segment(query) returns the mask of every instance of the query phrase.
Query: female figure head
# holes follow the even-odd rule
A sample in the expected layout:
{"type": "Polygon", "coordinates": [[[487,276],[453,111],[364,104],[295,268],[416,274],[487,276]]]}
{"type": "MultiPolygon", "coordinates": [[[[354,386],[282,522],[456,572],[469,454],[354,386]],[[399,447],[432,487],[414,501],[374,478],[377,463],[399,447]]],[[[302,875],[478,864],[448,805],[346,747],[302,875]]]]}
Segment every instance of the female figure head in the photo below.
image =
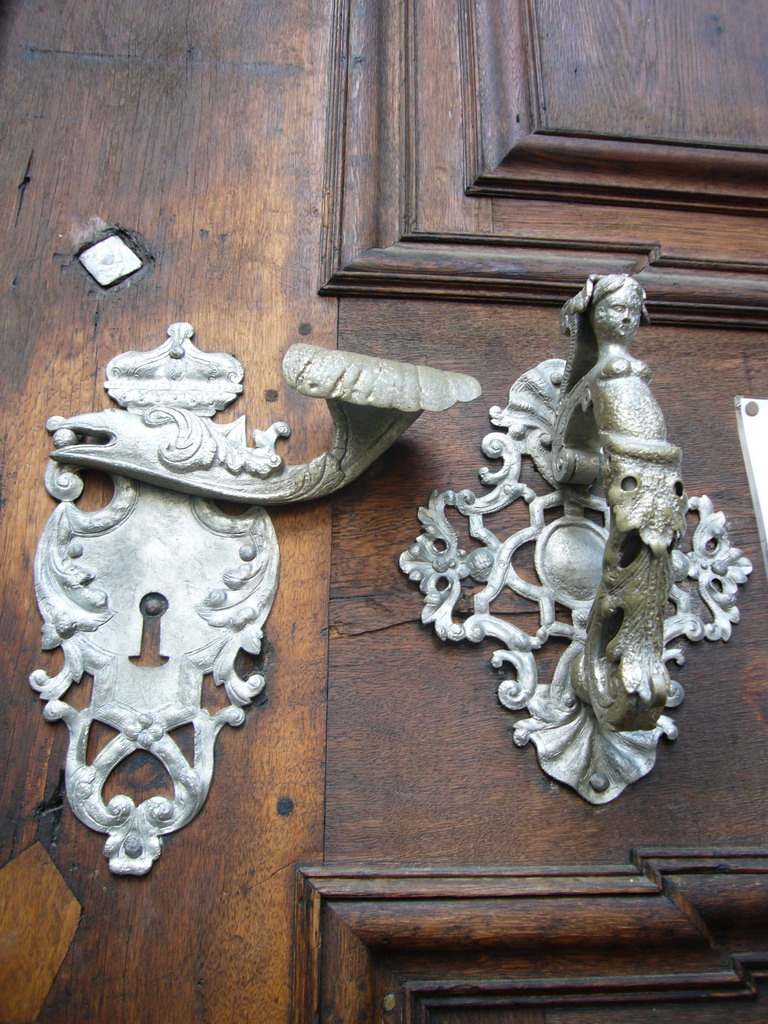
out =
{"type": "Polygon", "coordinates": [[[598,348],[602,352],[609,346],[615,344],[623,348],[629,346],[641,322],[646,324],[649,320],[645,304],[645,292],[635,279],[625,274],[604,275],[590,275],[583,289],[562,308],[561,321],[564,333],[571,333],[575,314],[580,322],[580,331],[590,327],[598,348]]]}
{"type": "Polygon", "coordinates": [[[598,279],[593,289],[590,306],[590,321],[600,350],[607,344],[616,343],[626,347],[630,344],[643,318],[648,319],[644,304],[645,292],[634,279],[627,275],[610,275],[598,279]]]}

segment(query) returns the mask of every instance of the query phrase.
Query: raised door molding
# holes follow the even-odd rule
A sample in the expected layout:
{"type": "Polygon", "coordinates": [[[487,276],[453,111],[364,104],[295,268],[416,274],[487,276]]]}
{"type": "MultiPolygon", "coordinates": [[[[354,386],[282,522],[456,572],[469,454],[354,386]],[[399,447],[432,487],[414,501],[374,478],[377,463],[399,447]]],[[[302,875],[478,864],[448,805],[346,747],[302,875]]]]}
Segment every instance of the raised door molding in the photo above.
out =
{"type": "Polygon", "coordinates": [[[764,105],[754,102],[763,19],[752,0],[743,10],[723,5],[719,15],[701,14],[693,0],[671,5],[651,0],[638,28],[639,5],[579,4],[580,20],[559,0],[406,0],[384,5],[355,0],[337,0],[333,25],[321,286],[324,294],[413,296],[486,301],[561,303],[584,278],[585,271],[636,273],[651,295],[651,312],[661,321],[764,327],[768,321],[768,258],[757,240],[745,254],[742,235],[727,228],[735,220],[748,238],[759,239],[768,215],[768,125],[764,105]],[[640,29],[652,23],[656,38],[674,42],[649,61],[640,29]],[[709,244],[697,249],[703,216],[712,217],[709,244]],[[620,223],[611,211],[625,210],[620,223]],[[676,231],[666,230],[672,214],[676,231]]]}
{"type": "Polygon", "coordinates": [[[467,83],[468,102],[475,97],[475,116],[467,121],[468,189],[476,194],[525,195],[619,202],[666,208],[759,211],[768,207],[768,107],[753,100],[767,89],[759,64],[766,45],[764,19],[752,3],[739,8],[715,2],[705,8],[695,0],[678,0],[673,7],[662,0],[648,0],[640,5],[595,0],[588,4],[565,3],[561,0],[515,0],[490,5],[481,0],[459,0],[463,15],[462,77],[467,83]]]}
{"type": "Polygon", "coordinates": [[[396,1021],[400,1024],[431,1024],[450,1011],[531,1009],[542,1012],[551,1007],[592,1007],[594,1013],[623,1005],[629,1015],[620,1020],[643,1020],[643,1005],[672,1002],[687,1004],[686,1020],[699,1020],[692,1008],[711,997],[726,1002],[722,1018],[755,1023],[765,1018],[757,987],[768,971],[768,950],[765,943],[768,914],[768,850],[739,850],[707,853],[683,850],[638,853],[631,864],[590,868],[444,869],[344,867],[328,866],[300,870],[297,877],[294,1019],[303,1024],[345,1024],[360,1021],[396,1021]]]}

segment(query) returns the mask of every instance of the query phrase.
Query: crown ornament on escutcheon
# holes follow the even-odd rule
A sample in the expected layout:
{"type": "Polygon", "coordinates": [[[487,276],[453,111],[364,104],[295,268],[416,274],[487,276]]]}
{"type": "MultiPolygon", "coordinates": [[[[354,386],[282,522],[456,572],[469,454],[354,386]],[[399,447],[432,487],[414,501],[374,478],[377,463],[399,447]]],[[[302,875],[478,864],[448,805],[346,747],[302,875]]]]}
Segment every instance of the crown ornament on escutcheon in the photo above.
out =
{"type": "Polygon", "coordinates": [[[163,406],[192,411],[200,416],[210,417],[230,404],[242,392],[243,366],[229,354],[202,352],[191,342],[195,330],[188,322],[178,322],[167,327],[167,340],[149,352],[128,351],[111,360],[107,368],[107,379],[104,385],[111,398],[128,411],[142,412],[151,406],[163,406]]]}

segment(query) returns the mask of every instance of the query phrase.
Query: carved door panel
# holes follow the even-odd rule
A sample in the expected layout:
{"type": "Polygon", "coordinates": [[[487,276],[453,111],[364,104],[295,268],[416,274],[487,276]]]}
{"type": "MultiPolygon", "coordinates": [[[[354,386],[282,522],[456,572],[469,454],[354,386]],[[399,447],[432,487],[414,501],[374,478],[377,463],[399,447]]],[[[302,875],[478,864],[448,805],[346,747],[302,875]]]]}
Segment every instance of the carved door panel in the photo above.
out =
{"type": "MultiPolygon", "coordinates": [[[[324,867],[303,869],[298,899],[300,1020],[392,1019],[447,1024],[760,1020],[765,1014],[766,874],[764,570],[738,440],[733,397],[765,388],[765,79],[756,62],[759,10],[748,3],[735,16],[727,6],[471,1],[452,4],[403,3],[394,18],[357,3],[343,7],[337,26],[337,79],[330,195],[336,199],[326,251],[331,274],[323,291],[340,296],[339,345],[425,361],[476,374],[484,386],[483,398],[434,427],[424,419],[367,476],[336,498],[333,523],[324,867]],[[683,449],[683,475],[689,495],[706,494],[726,512],[734,539],[756,566],[739,602],[743,617],[729,644],[692,644],[676,676],[687,696],[674,715],[679,738],[660,742],[655,768],[610,803],[594,807],[541,771],[532,742],[518,747],[525,709],[509,712],[498,695],[517,681],[498,639],[452,643],[450,625],[465,622],[484,574],[458,578],[488,550],[478,529],[449,507],[442,546],[423,544],[407,561],[422,577],[405,587],[396,559],[436,522],[423,513],[432,491],[488,493],[477,471],[501,473],[499,442],[480,443],[501,422],[512,382],[543,359],[566,357],[557,308],[577,292],[589,272],[634,274],[647,290],[651,324],[639,333],[634,352],[649,365],[670,438],[683,449]],[[419,564],[429,547],[433,565],[419,564]]],[[[531,635],[540,624],[534,609],[509,588],[500,618],[531,635]]],[[[530,523],[518,504],[491,526],[502,540],[530,523]]],[[[552,641],[535,655],[541,672],[550,675],[564,647],[552,641]]],[[[518,572],[538,584],[532,557],[518,572]]]]}
{"type": "MultiPolygon", "coordinates": [[[[762,1021],[766,1013],[766,834],[765,571],[738,443],[733,396],[767,394],[765,34],[759,5],[572,3],[538,0],[410,0],[378,6],[355,1],[106,7],[89,2],[4,7],[2,123],[5,226],[2,343],[6,446],[3,501],[4,754],[0,928],[8,954],[0,1021],[225,1022],[515,1024],[762,1021]],[[281,581],[257,667],[267,680],[240,728],[220,733],[211,792],[204,808],[141,879],[110,876],[102,838],[76,821],[64,797],[65,727],[44,721],[28,675],[58,669],[57,653],[43,653],[31,579],[34,551],[52,505],[44,489],[48,417],[105,408],[105,367],[118,352],[157,346],[168,323],[187,320],[201,349],[231,352],[245,366],[244,393],[225,420],[247,412],[249,429],[288,421],[293,462],[326,449],[332,426],[323,408],[285,388],[278,365],[286,348],[300,340],[471,373],[485,394],[470,406],[420,419],[400,442],[339,496],[271,512],[281,547],[281,581]],[[661,740],[655,769],[611,803],[594,807],[541,771],[532,746],[514,746],[516,715],[499,704],[490,646],[443,643],[420,620],[423,596],[396,564],[420,530],[416,514],[433,490],[476,488],[490,406],[504,406],[513,380],[543,359],[565,357],[557,310],[593,273],[633,273],[646,289],[652,324],[637,337],[691,494],[708,494],[727,514],[732,537],[756,567],[739,601],[742,620],[728,644],[700,644],[686,652],[676,741],[661,740]],[[142,268],[115,285],[99,285],[76,258],[87,245],[115,232],[138,254],[142,268]]],[[[143,799],[169,786],[152,753],[138,751],[115,774],[111,789],[143,799]]],[[[95,509],[108,498],[109,485],[93,474],[79,505],[95,509]]],[[[514,602],[502,612],[524,629],[536,621],[514,602]]],[[[88,677],[66,696],[78,707],[87,702],[88,677]]],[[[561,649],[543,650],[541,672],[550,671],[561,649]]],[[[220,707],[219,689],[204,682],[207,706],[220,707]]],[[[90,757],[110,738],[94,732],[90,757]]]]}

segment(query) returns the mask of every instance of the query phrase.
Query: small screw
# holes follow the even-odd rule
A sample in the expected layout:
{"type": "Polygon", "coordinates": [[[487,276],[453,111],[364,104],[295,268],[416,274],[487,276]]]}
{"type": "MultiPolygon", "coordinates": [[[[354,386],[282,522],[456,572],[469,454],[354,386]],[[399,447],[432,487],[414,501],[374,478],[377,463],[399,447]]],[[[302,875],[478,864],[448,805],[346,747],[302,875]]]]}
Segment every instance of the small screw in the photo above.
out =
{"type": "Polygon", "coordinates": [[[592,774],[589,780],[590,787],[597,793],[603,793],[608,789],[609,781],[606,775],[601,772],[597,772],[592,774]]]}
{"type": "Polygon", "coordinates": [[[759,412],[759,405],[754,401],[749,401],[745,407],[745,411],[747,415],[752,416],[756,416],[759,412]]]}
{"type": "Polygon", "coordinates": [[[161,615],[168,609],[168,601],[163,595],[156,593],[151,593],[144,596],[140,603],[140,610],[144,616],[156,617],[161,615]]]}
{"type": "Polygon", "coordinates": [[[130,247],[117,235],[110,235],[81,252],[78,258],[81,264],[102,287],[108,288],[134,273],[142,267],[142,261],[130,247]]]}
{"type": "Polygon", "coordinates": [[[125,854],[132,859],[138,858],[143,853],[143,846],[139,838],[133,835],[129,835],[124,842],[123,847],[125,854]]]}

